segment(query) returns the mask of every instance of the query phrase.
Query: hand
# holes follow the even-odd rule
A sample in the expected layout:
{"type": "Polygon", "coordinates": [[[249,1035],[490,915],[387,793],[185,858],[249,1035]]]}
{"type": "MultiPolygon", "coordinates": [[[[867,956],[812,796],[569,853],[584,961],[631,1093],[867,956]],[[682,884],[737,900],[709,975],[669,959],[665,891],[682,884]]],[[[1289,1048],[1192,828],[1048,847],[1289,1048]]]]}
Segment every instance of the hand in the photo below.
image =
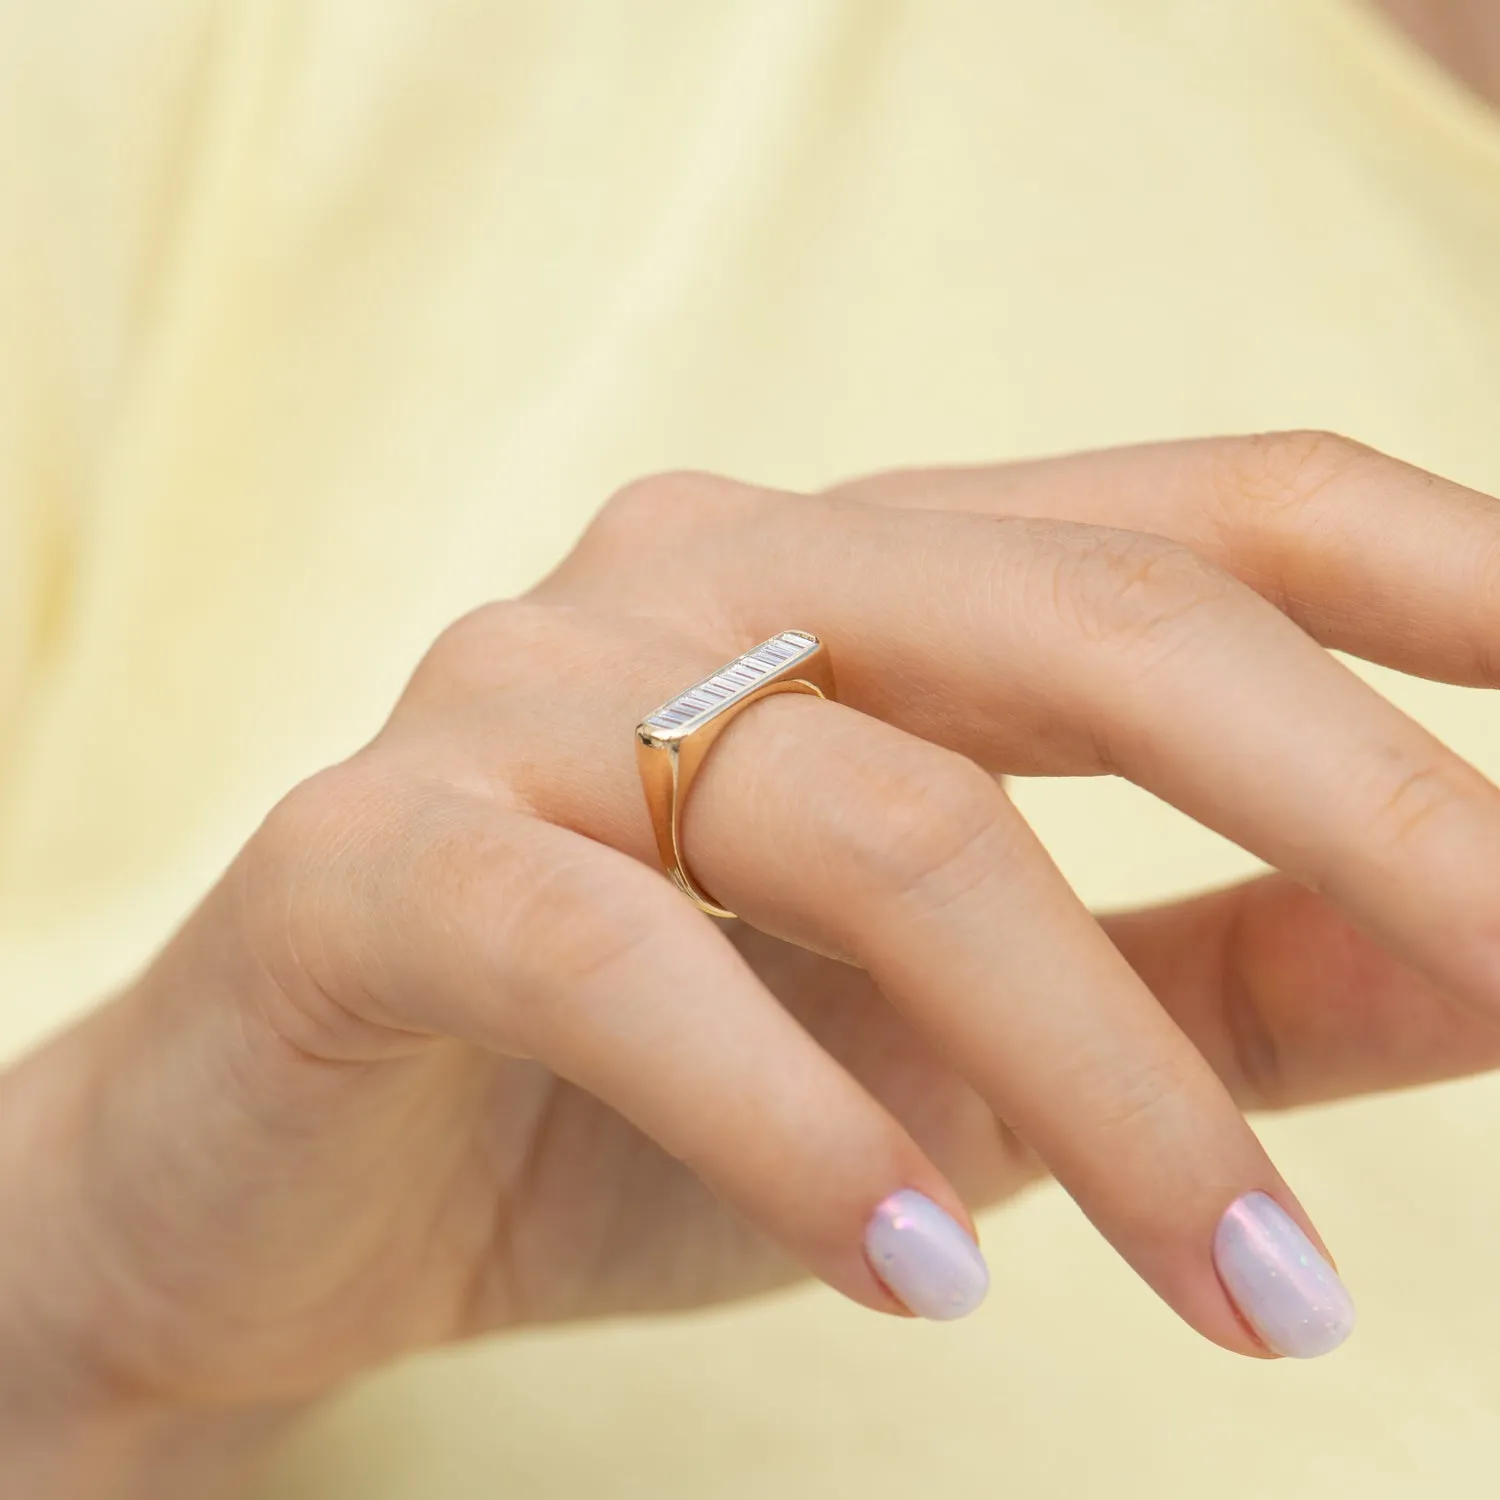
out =
{"type": "Polygon", "coordinates": [[[1489,877],[1500,855],[1497,789],[1337,663],[1325,645],[1454,682],[1493,680],[1500,515],[1493,502],[1337,439],[1290,436],[1164,446],[990,470],[881,476],[817,498],[780,494],[703,476],[661,476],[616,495],[563,565],[525,598],[466,615],[435,644],[376,740],[288,795],[140,982],[4,1080],[0,1114],[0,1208],[29,1235],[0,1260],[0,1296],[26,1305],[33,1347],[115,1399],[227,1407],[299,1400],[400,1351],[521,1323],[704,1304],[812,1273],[872,1310],[907,1311],[873,1270],[862,1238],[875,1207],[901,1188],[921,1192],[959,1222],[1049,1169],[1138,1272],[1201,1334],[1244,1355],[1268,1353],[1224,1291],[1211,1251],[1226,1206],[1259,1190],[1312,1230],[1239,1110],[1459,1074],[1500,1060],[1500,976],[1489,877]],[[1005,772],[1125,775],[1278,866],[1285,874],[1184,905],[1097,922],[1079,904],[998,785],[1005,772]],[[830,646],[843,701],[772,697],[740,714],[715,747],[685,809],[684,848],[697,878],[750,924],[728,930],[699,914],[660,875],[634,762],[633,727],[646,711],[756,642],[791,625],[816,630],[830,646]]]}

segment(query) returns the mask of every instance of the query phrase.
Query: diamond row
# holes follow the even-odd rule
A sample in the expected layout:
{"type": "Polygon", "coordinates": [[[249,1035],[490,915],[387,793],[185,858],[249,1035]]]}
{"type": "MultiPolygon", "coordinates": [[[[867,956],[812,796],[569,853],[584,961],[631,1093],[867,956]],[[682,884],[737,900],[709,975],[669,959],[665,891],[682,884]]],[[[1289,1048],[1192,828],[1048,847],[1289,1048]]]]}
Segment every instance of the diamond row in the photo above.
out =
{"type": "Polygon", "coordinates": [[[698,718],[715,711],[795,660],[810,653],[818,644],[816,637],[800,631],[789,631],[772,638],[739,657],[734,662],[675,697],[645,720],[646,725],[656,730],[678,730],[698,718]]]}

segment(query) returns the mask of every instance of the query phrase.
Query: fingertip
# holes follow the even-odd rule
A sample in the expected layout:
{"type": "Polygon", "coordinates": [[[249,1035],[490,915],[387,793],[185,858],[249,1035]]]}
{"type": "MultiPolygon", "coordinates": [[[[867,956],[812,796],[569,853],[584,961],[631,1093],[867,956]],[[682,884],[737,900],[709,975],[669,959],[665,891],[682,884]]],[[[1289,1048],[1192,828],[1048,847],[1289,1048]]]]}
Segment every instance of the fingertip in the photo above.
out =
{"type": "Polygon", "coordinates": [[[915,1189],[903,1187],[881,1201],[870,1216],[864,1232],[864,1255],[878,1281],[913,1314],[927,1320],[948,1321],[968,1316],[986,1299],[990,1281],[988,1268],[973,1232],[932,1198],[915,1189]]]}
{"type": "Polygon", "coordinates": [[[1354,1303],[1340,1277],[1299,1223],[1280,1203],[1265,1191],[1252,1191],[1237,1198],[1226,1210],[1214,1235],[1213,1256],[1218,1277],[1241,1323],[1247,1325],[1259,1343],[1276,1354],[1297,1359],[1316,1358],[1333,1351],[1349,1339],[1355,1324],[1354,1303]]]}

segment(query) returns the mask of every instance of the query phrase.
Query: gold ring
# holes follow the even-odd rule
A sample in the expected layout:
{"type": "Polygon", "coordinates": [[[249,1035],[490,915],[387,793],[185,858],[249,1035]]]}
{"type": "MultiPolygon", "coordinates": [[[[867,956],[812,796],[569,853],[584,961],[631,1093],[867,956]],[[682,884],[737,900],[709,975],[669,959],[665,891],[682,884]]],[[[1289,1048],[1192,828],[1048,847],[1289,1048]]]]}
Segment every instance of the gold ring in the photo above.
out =
{"type": "Polygon", "coordinates": [[[669,700],[642,720],[636,730],[638,764],[661,861],[669,877],[699,908],[714,916],[730,918],[735,915],[708,897],[689,875],[680,846],[681,811],[692,783],[714,741],[736,715],[758,699],[778,693],[797,692],[832,699],[836,697],[829,653],[817,636],[802,630],[783,631],[669,700]]]}

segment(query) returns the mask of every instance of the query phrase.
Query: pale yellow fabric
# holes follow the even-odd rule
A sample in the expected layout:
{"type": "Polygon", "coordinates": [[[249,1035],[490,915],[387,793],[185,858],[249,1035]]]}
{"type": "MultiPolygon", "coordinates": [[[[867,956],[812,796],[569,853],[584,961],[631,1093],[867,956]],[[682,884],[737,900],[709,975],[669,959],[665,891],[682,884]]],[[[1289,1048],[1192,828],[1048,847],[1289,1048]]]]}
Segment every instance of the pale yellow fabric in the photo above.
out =
{"type": "MultiPolygon", "coordinates": [[[[372,733],[431,635],[471,603],[522,588],[559,556],[609,490],[642,470],[689,465],[808,487],[885,464],[988,459],[1179,434],[1298,425],[1338,428],[1500,493],[1500,124],[1348,0],[554,0],[411,4],[393,0],[20,0],[0,9],[0,1032],[10,1053],[122,981],[164,936],[282,789],[372,733]]],[[[1264,1127],[1356,1289],[1364,1323],[1345,1352],[1310,1366],[1233,1360],[1181,1328],[1052,1191],[986,1221],[995,1291],[965,1326],[913,1326],[871,1316],[819,1288],[705,1318],[503,1340],[412,1362],[353,1389],[308,1426],[264,1481],[261,1500],[476,1500],[480,1497],[1207,1496],[1491,1497],[1500,1450],[1499,1089],[1492,1080],[1333,1109],[1264,1127]]],[[[1028,787],[1025,806],[1089,899],[1132,903],[1250,867],[1239,853],[1118,785],[1028,787]]],[[[1493,774],[1500,752],[1489,700],[1380,679],[1493,774]]]]}

